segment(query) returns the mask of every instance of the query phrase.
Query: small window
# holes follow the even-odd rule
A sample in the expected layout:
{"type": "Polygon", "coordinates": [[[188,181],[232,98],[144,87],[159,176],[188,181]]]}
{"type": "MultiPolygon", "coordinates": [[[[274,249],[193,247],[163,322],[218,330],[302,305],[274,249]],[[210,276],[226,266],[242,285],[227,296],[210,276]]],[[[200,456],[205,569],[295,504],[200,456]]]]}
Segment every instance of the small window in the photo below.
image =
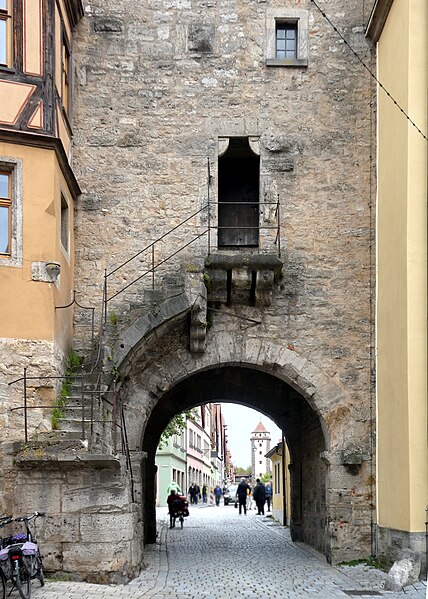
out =
{"type": "Polygon", "coordinates": [[[297,59],[297,24],[293,23],[286,23],[276,22],[276,58],[281,59],[297,59]]]}
{"type": "Polygon", "coordinates": [[[308,63],[308,11],[299,9],[288,9],[275,8],[267,10],[266,17],[266,66],[305,67],[308,63]]]}
{"type": "Polygon", "coordinates": [[[0,0],[0,66],[4,66],[8,67],[12,66],[12,11],[11,0],[0,0]]]}
{"type": "Polygon", "coordinates": [[[69,250],[69,234],[70,230],[69,215],[69,207],[65,198],[61,193],[61,221],[60,225],[61,229],[60,233],[61,243],[64,249],[68,254],[69,250]]]}
{"type": "Polygon", "coordinates": [[[68,41],[64,33],[62,41],[61,63],[62,77],[62,86],[61,95],[62,105],[66,113],[69,114],[70,104],[70,49],[68,41]]]}
{"type": "Polygon", "coordinates": [[[12,175],[10,172],[0,171],[0,254],[10,256],[11,254],[11,244],[12,212],[12,175]]]}

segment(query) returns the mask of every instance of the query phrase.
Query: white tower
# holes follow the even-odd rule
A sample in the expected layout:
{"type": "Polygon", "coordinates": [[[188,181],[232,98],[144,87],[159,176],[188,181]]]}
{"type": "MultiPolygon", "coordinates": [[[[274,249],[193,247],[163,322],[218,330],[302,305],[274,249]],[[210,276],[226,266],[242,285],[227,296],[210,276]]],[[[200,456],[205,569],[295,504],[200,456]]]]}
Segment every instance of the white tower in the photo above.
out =
{"type": "Polygon", "coordinates": [[[270,460],[264,456],[270,450],[271,438],[269,433],[261,421],[260,422],[252,433],[250,438],[251,442],[252,470],[254,479],[261,478],[265,473],[270,472],[270,460]]]}

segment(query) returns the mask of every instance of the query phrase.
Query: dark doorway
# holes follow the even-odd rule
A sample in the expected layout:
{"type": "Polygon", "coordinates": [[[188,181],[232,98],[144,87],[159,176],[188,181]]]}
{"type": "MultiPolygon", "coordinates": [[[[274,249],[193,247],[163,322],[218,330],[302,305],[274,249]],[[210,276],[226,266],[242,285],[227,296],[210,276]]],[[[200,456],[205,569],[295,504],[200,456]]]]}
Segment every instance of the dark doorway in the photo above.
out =
{"type": "Polygon", "coordinates": [[[259,180],[260,158],[251,150],[248,139],[244,137],[230,138],[228,149],[219,159],[218,172],[219,172],[218,195],[219,204],[218,209],[218,247],[257,247],[259,243],[259,180]]]}

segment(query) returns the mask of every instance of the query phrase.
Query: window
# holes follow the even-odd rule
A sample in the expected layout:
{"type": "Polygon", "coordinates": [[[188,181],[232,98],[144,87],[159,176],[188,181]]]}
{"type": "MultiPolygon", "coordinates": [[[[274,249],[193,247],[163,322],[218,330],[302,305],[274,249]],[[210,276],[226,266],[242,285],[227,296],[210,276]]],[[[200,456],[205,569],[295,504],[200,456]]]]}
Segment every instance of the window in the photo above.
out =
{"type": "Polygon", "coordinates": [[[276,22],[276,59],[297,59],[297,24],[276,22]]]}
{"type": "Polygon", "coordinates": [[[0,0],[0,66],[4,66],[8,67],[12,66],[12,4],[11,0],[0,0]]]}
{"type": "Polygon", "coordinates": [[[219,155],[218,164],[218,243],[219,247],[257,247],[259,243],[259,198],[260,158],[252,149],[249,137],[232,137],[227,139],[227,145],[225,151],[219,155]]]}
{"type": "Polygon", "coordinates": [[[307,66],[308,62],[308,11],[297,9],[268,9],[266,15],[266,66],[283,66],[300,67],[307,66]]]}
{"type": "Polygon", "coordinates": [[[18,158],[13,158],[4,156],[0,156],[0,263],[2,266],[15,267],[22,267],[22,160],[18,158]]]}
{"type": "Polygon", "coordinates": [[[70,104],[70,49],[68,41],[63,33],[61,56],[62,85],[61,95],[62,105],[66,113],[69,114],[70,104]]]}
{"type": "Polygon", "coordinates": [[[61,243],[64,249],[68,254],[69,250],[69,233],[70,229],[69,218],[69,209],[68,204],[64,196],[61,193],[61,221],[60,226],[61,230],[60,233],[61,243]]]}
{"type": "Polygon", "coordinates": [[[11,252],[11,245],[12,201],[12,173],[0,170],[0,254],[10,256],[11,252]]]}

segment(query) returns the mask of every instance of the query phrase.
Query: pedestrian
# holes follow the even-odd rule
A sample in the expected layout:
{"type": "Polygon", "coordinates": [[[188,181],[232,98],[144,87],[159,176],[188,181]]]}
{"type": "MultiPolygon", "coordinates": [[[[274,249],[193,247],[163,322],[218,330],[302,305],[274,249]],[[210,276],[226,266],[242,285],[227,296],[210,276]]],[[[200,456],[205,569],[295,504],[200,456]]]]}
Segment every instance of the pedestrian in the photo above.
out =
{"type": "Polygon", "coordinates": [[[239,514],[241,515],[243,507],[244,513],[245,516],[247,512],[247,506],[246,508],[247,500],[247,493],[250,488],[245,479],[246,478],[241,478],[241,482],[239,484],[237,488],[236,495],[238,499],[239,509],[239,514]]]}
{"type": "Polygon", "coordinates": [[[216,506],[219,506],[222,493],[222,490],[218,483],[214,489],[214,493],[215,501],[216,506]]]}
{"type": "Polygon", "coordinates": [[[208,503],[207,502],[207,492],[208,490],[206,484],[204,484],[202,488],[202,499],[204,504],[208,503]]]}
{"type": "Polygon", "coordinates": [[[247,502],[246,504],[247,510],[252,510],[252,505],[253,501],[252,496],[252,490],[250,486],[249,487],[247,491],[247,502]]]}
{"type": "Polygon", "coordinates": [[[182,495],[182,491],[181,488],[176,481],[173,480],[168,486],[166,491],[168,496],[170,495],[172,490],[175,490],[178,495],[182,495]]]}
{"type": "Polygon", "coordinates": [[[270,479],[265,486],[265,494],[267,507],[267,511],[270,512],[271,511],[272,491],[272,482],[270,479]]]}
{"type": "Polygon", "coordinates": [[[257,506],[258,511],[256,515],[264,515],[264,506],[266,498],[265,493],[265,485],[258,478],[256,481],[256,485],[253,492],[253,497],[255,502],[257,506]]]}
{"type": "Polygon", "coordinates": [[[167,498],[168,514],[169,512],[170,518],[170,528],[173,528],[175,525],[175,514],[176,512],[174,508],[176,507],[176,502],[179,498],[178,495],[174,489],[173,488],[167,498]]]}
{"type": "Polygon", "coordinates": [[[190,485],[188,492],[188,493],[190,497],[190,503],[194,505],[198,505],[198,500],[200,496],[200,489],[198,485],[194,482],[190,485]]]}

